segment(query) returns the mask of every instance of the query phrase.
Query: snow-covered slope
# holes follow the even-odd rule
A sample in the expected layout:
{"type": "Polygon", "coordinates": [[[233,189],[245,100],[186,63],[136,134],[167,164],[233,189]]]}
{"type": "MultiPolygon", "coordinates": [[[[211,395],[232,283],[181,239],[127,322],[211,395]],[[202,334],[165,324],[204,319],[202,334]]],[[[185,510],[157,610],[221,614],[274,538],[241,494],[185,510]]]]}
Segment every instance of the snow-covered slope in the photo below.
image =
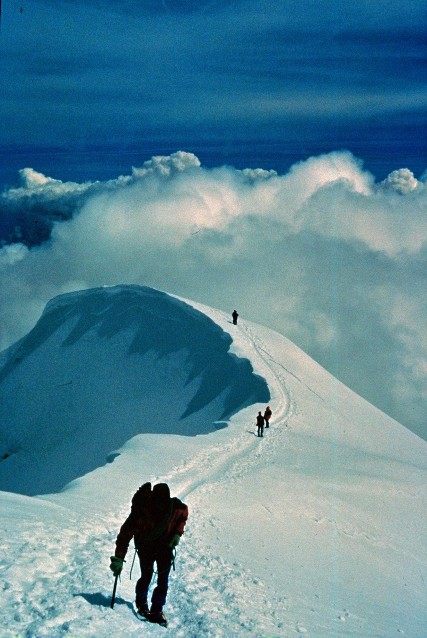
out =
{"type": "Polygon", "coordinates": [[[49,304],[35,328],[23,339],[7,352],[6,362],[0,370],[0,382],[3,399],[0,406],[1,438],[0,488],[32,495],[60,490],[65,484],[112,459],[111,451],[121,446],[134,435],[142,432],[175,433],[183,435],[203,434],[221,427],[221,421],[246,405],[257,401],[268,401],[270,395],[265,381],[254,375],[249,359],[239,358],[229,352],[231,337],[203,314],[183,302],[153,289],[130,286],[97,289],[60,296],[49,304]]]}
{"type": "Polygon", "coordinates": [[[425,637],[425,525],[426,443],[343,386],[281,335],[242,320],[236,327],[224,313],[144,288],[123,286],[64,295],[52,301],[34,331],[2,355],[0,402],[2,453],[0,473],[1,488],[22,493],[2,492],[0,525],[3,539],[1,625],[5,636],[123,637],[156,636],[165,630],[140,623],[130,610],[138,568],[129,581],[130,554],[114,611],[109,609],[112,580],[108,565],[118,528],[126,516],[132,492],[144,481],[165,481],[191,508],[188,528],[180,546],[169,595],[170,635],[175,637],[320,638],[425,637]],[[255,415],[268,401],[273,409],[273,421],[263,440],[255,436],[255,415]],[[50,496],[70,479],[76,478],[60,492],[50,496]]]}

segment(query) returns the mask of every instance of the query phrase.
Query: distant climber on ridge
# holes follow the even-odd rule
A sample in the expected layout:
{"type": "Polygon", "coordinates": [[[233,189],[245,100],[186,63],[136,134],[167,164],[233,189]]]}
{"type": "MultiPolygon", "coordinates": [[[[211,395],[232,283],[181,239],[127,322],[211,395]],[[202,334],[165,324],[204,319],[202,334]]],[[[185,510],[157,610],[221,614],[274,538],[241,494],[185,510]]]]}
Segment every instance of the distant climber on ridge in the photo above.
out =
{"type": "Polygon", "coordinates": [[[269,421],[272,415],[272,411],[269,405],[267,407],[264,413],[265,425],[266,428],[269,428],[269,421]]]}
{"type": "Polygon", "coordinates": [[[262,411],[259,411],[256,419],[256,423],[258,431],[258,435],[259,437],[263,437],[264,423],[264,417],[261,412],[262,411]]]}
{"type": "Polygon", "coordinates": [[[235,325],[237,325],[237,320],[239,315],[238,314],[236,310],[233,310],[232,317],[234,326],[235,325]]]}

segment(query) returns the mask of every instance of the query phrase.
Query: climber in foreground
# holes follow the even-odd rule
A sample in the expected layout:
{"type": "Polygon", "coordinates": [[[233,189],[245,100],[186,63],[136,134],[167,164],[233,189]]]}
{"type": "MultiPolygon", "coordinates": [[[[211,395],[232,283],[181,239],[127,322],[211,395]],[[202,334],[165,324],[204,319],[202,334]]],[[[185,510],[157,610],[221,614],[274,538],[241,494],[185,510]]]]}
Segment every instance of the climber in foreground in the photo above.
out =
{"type": "Polygon", "coordinates": [[[156,484],[151,490],[151,483],[146,483],[139,488],[132,499],[131,513],[123,524],[117,537],[115,555],[111,557],[110,568],[115,576],[120,575],[131,538],[134,538],[135,546],[139,559],[141,571],[141,576],[136,584],[136,597],[135,604],[137,614],[151,622],[166,625],[167,619],[163,611],[167,596],[169,575],[173,562],[173,551],[179,542],[184,530],[188,515],[188,507],[176,497],[171,498],[169,487],[166,483],[156,484]],[[151,601],[151,607],[148,606],[148,591],[154,571],[154,563],[157,563],[157,584],[152,594],[151,601]]]}

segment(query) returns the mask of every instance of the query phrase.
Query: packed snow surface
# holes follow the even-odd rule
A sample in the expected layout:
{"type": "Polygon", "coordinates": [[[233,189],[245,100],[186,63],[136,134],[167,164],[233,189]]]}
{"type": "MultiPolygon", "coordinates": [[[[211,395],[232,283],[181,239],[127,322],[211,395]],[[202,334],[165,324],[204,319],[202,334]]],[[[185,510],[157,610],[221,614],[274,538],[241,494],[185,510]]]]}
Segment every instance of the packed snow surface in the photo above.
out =
{"type": "Polygon", "coordinates": [[[242,319],[234,327],[228,314],[143,287],[119,286],[63,295],[51,301],[34,330],[0,356],[0,488],[2,536],[0,638],[95,638],[171,635],[175,638],[394,638],[425,638],[426,620],[425,519],[426,443],[346,388],[283,336],[242,319]],[[138,565],[129,578],[133,552],[129,550],[114,609],[110,609],[113,580],[108,564],[117,532],[128,513],[131,496],[141,483],[167,481],[173,493],[189,505],[190,515],[171,578],[167,608],[169,629],[140,622],[131,609],[138,565]],[[270,403],[274,417],[263,438],[256,437],[255,416],[270,403]]]}

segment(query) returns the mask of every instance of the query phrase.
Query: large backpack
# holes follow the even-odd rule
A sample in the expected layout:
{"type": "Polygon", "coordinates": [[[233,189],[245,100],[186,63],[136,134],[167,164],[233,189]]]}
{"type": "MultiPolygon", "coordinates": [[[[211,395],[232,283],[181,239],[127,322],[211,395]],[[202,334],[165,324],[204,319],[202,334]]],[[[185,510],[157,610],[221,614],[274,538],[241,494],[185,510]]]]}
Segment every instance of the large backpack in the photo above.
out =
{"type": "Polygon", "coordinates": [[[150,497],[151,493],[151,484],[152,483],[148,482],[139,487],[139,488],[132,498],[131,505],[131,514],[134,514],[136,516],[140,516],[145,508],[147,507],[150,497]]]}

